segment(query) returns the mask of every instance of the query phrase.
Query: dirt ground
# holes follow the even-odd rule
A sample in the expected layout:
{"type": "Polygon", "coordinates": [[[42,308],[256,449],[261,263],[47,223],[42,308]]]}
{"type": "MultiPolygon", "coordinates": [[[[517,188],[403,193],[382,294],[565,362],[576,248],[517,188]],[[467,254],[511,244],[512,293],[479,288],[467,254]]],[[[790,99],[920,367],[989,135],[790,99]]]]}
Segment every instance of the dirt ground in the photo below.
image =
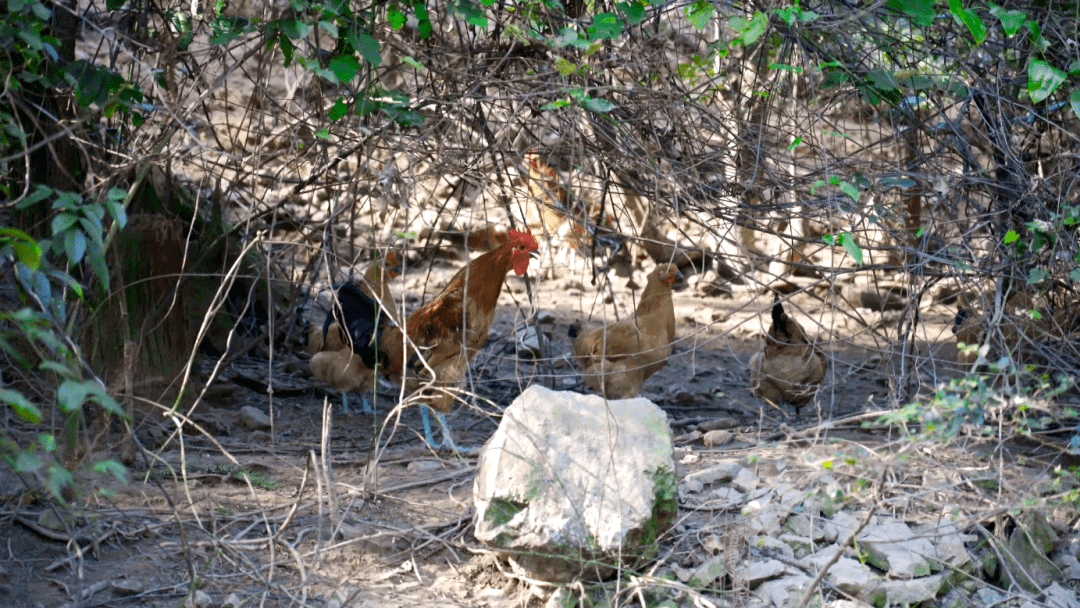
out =
{"type": "MultiPolygon", "coordinates": [[[[514,606],[543,601],[543,586],[533,586],[471,538],[471,494],[476,456],[454,457],[430,452],[422,442],[417,408],[395,409],[397,386],[380,382],[375,416],[342,414],[339,395],[311,378],[299,343],[275,352],[271,373],[264,347],[226,366],[180,435],[171,422],[147,426],[138,432],[154,461],[136,464],[131,485],[98,500],[100,517],[75,514],[76,541],[48,526],[37,504],[25,504],[4,521],[0,600],[5,606],[68,606],[80,592],[87,593],[83,606],[177,606],[194,588],[208,595],[210,605],[224,605],[231,594],[246,605],[453,606],[514,606]],[[273,377],[273,430],[246,430],[238,413],[244,405],[270,412],[266,384],[273,377]],[[374,434],[382,430],[376,465],[371,466],[374,434]]],[[[674,293],[679,342],[669,364],[646,383],[643,394],[666,410],[677,437],[707,420],[731,430],[734,440],[718,448],[680,439],[676,454],[683,475],[726,458],[807,463],[840,436],[873,448],[891,439],[885,432],[827,423],[888,406],[888,360],[876,354],[873,341],[834,340],[828,330],[845,324],[830,303],[809,291],[792,299],[792,312],[829,353],[830,371],[815,401],[797,419],[751,395],[746,363],[758,345],[771,299],[734,287],[728,295],[703,296],[687,282],[674,293]],[[795,441],[791,429],[811,429],[811,441],[795,441]]],[[[551,356],[534,359],[518,354],[513,329],[533,312],[524,279],[509,277],[487,347],[472,361],[468,403],[448,416],[458,444],[479,447],[494,432],[501,412],[525,386],[537,382],[559,390],[585,390],[569,361],[568,326],[591,309],[594,289],[573,276],[539,281],[532,288],[551,356]]],[[[722,531],[738,514],[687,510],[664,539],[665,562],[694,563],[693,539],[722,531]]],[[[944,344],[953,312],[943,305],[923,311],[928,333],[944,344]]],[[[615,279],[619,315],[633,307],[625,279],[615,279]]],[[[937,458],[967,463],[971,457],[962,450],[942,449],[937,458]]],[[[1052,468],[1053,456],[1028,447],[1025,455],[1052,468]]],[[[887,313],[858,310],[871,323],[890,323],[887,313]]],[[[5,497],[24,496],[16,480],[7,480],[5,497]]],[[[453,267],[448,265],[431,280],[444,283],[453,267]]],[[[950,352],[944,348],[924,350],[945,358],[950,352]]],[[[598,593],[618,593],[617,581],[598,593]]],[[[217,361],[207,358],[202,364],[207,373],[217,361]]]]}

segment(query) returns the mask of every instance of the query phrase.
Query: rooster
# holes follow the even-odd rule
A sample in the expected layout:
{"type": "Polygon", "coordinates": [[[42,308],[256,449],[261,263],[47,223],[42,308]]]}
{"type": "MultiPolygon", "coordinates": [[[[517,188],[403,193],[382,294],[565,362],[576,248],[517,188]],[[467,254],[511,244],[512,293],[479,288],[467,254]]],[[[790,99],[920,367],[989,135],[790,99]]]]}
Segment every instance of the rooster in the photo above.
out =
{"type": "Polygon", "coordinates": [[[774,297],[772,312],[772,324],[766,336],[763,350],[755,354],[750,360],[752,393],[776,405],[784,401],[792,405],[798,419],[801,407],[813,397],[824,376],[826,365],[825,355],[808,342],[803,329],[797,322],[786,314],[778,295],[774,297]]]}
{"type": "Polygon", "coordinates": [[[660,264],[650,274],[633,319],[628,319],[609,325],[581,330],[579,323],[571,326],[569,334],[573,341],[574,352],[586,384],[609,399],[636,398],[645,380],[666,365],[675,336],[675,321],[671,287],[674,281],[683,276],[674,264],[660,264]]]}
{"type": "MultiPolygon", "coordinates": [[[[315,377],[342,391],[342,404],[345,415],[355,413],[348,407],[348,392],[356,391],[372,386],[377,365],[376,331],[382,311],[394,305],[389,282],[398,276],[399,261],[393,252],[388,252],[385,257],[375,261],[364,274],[364,281],[360,289],[351,283],[341,284],[336,290],[336,299],[332,311],[327,314],[321,328],[314,324],[309,331],[308,351],[312,355],[310,366],[315,377]],[[346,332],[342,330],[341,318],[348,320],[346,332]]],[[[364,413],[374,413],[365,392],[360,393],[364,413]]]]}
{"type": "Polygon", "coordinates": [[[444,447],[457,452],[445,416],[454,403],[454,392],[467,370],[469,361],[485,343],[505,277],[511,269],[520,277],[529,269],[530,253],[538,249],[538,244],[530,232],[510,230],[508,240],[500,246],[476,258],[456,273],[447,286],[437,296],[407,316],[403,332],[400,326],[386,327],[379,335],[379,354],[386,357],[385,374],[405,383],[407,391],[412,392],[423,386],[427,389],[423,396],[427,406],[421,408],[426,442],[435,449],[444,447]],[[435,410],[442,428],[443,442],[436,445],[432,436],[428,407],[435,410]],[[416,346],[416,353],[410,355],[409,343],[416,346]]]}

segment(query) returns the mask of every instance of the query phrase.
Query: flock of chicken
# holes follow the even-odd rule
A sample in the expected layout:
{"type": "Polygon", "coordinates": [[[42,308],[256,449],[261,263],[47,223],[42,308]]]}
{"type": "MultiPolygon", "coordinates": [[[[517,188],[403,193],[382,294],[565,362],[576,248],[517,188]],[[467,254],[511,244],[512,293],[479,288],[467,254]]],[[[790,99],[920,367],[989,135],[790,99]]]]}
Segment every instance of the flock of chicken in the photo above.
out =
{"type": "MultiPolygon", "coordinates": [[[[372,388],[378,372],[403,385],[407,394],[415,394],[427,407],[421,407],[425,436],[429,446],[457,451],[445,419],[472,358],[484,346],[506,275],[511,270],[522,276],[540,246],[530,230],[483,231],[490,249],[461,268],[439,294],[408,315],[402,326],[393,320],[394,305],[388,282],[398,274],[399,264],[393,253],[388,253],[367,269],[360,287],[348,282],[336,288],[333,308],[321,326],[313,325],[308,335],[313,375],[343,392],[343,409],[350,414],[346,393],[372,388]],[[441,425],[442,442],[434,442],[428,408],[435,411],[441,425]]],[[[665,366],[673,350],[675,323],[671,284],[683,276],[674,264],[659,264],[650,274],[633,317],[589,328],[576,324],[570,328],[575,360],[587,385],[609,399],[637,397],[644,382],[665,366]]],[[[773,305],[773,323],[766,337],[764,350],[751,361],[754,393],[775,403],[788,402],[798,408],[812,397],[825,372],[825,356],[807,341],[801,326],[785,314],[779,299],[773,305]]],[[[536,205],[526,216],[527,226],[547,238],[562,233],[569,245],[581,250],[590,246],[594,226],[604,222],[574,219],[566,192],[556,181],[554,171],[532,153],[526,156],[536,205]]],[[[360,393],[365,413],[373,412],[364,393],[360,393]]]]}

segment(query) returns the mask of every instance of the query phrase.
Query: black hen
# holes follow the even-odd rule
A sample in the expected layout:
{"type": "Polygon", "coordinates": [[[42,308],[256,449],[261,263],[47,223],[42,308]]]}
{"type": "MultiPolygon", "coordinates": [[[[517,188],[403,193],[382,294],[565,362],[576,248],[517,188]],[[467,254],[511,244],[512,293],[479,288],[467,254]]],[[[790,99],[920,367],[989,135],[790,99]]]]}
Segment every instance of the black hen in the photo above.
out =
{"type": "Polygon", "coordinates": [[[357,354],[368,368],[374,369],[377,358],[382,365],[386,366],[386,355],[378,351],[378,333],[389,321],[389,317],[383,312],[377,301],[364,293],[350,281],[336,287],[337,297],[334,302],[331,313],[326,316],[323,326],[323,337],[324,343],[332,325],[337,322],[338,330],[346,333],[353,352],[357,354]]]}

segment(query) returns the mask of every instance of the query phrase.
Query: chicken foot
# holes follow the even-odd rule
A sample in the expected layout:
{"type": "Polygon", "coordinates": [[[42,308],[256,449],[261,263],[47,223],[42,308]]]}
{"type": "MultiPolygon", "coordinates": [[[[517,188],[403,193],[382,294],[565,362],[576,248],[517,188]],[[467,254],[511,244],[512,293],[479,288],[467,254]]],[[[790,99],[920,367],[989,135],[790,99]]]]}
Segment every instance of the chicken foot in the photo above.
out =
{"type": "Polygon", "coordinates": [[[473,452],[474,448],[459,446],[454,443],[445,414],[431,408],[425,404],[421,404],[421,413],[426,442],[433,450],[437,451],[441,449],[445,449],[455,454],[467,454],[473,452]],[[442,440],[439,444],[434,441],[430,419],[429,409],[434,412],[439,423],[442,436],[442,440]]]}

